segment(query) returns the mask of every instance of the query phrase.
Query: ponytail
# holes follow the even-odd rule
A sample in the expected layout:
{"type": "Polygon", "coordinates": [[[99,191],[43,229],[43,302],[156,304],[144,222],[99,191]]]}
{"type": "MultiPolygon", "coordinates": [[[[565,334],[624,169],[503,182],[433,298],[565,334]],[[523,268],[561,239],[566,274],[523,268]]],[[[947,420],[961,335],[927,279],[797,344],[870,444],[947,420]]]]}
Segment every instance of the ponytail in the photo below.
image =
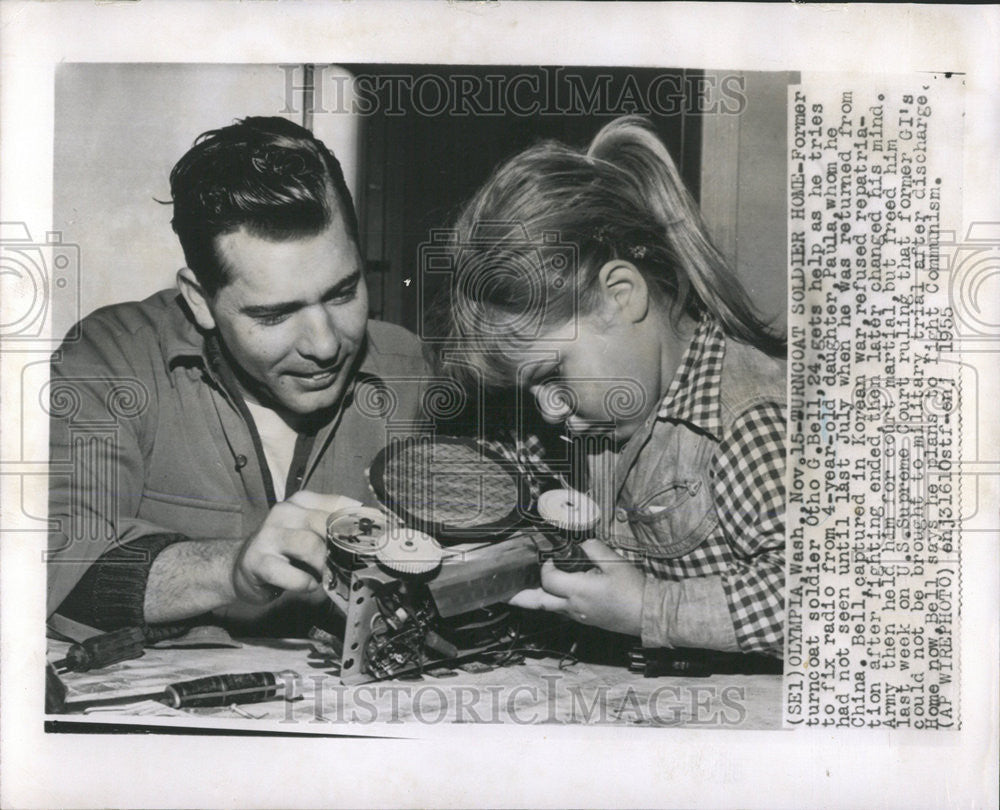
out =
{"type": "Polygon", "coordinates": [[[669,308],[675,324],[681,314],[694,318],[713,316],[728,335],[776,356],[785,353],[785,340],[773,333],[754,311],[744,289],[712,243],[699,212],[666,149],[641,118],[625,116],[603,127],[586,153],[552,141],[540,143],[504,163],[466,205],[452,236],[451,261],[455,272],[448,309],[448,334],[463,346],[487,381],[501,383],[517,378],[516,354],[542,331],[562,325],[600,300],[600,268],[612,258],[630,259],[669,308]]]}
{"type": "Polygon", "coordinates": [[[683,182],[667,149],[640,116],[621,117],[602,128],[591,143],[587,155],[593,160],[609,164],[626,174],[665,236],[677,266],[677,305],[682,311],[707,312],[718,320],[727,334],[772,354],[784,354],[786,342],[766,325],[752,307],[744,287],[712,242],[699,210],[683,182]]]}

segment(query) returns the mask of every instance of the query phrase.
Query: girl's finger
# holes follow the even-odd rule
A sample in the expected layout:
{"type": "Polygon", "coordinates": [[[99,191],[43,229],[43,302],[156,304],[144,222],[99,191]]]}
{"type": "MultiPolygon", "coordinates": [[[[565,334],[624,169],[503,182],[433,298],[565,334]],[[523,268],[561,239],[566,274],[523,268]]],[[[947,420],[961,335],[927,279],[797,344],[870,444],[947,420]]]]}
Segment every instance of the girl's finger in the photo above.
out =
{"type": "Polygon", "coordinates": [[[589,572],[567,572],[559,569],[550,561],[546,561],[541,570],[541,580],[544,591],[567,600],[573,596],[578,594],[586,588],[589,577],[589,572]]]}
{"type": "Polygon", "coordinates": [[[608,567],[623,564],[631,564],[603,542],[595,538],[592,538],[581,542],[580,547],[597,567],[604,573],[608,573],[608,567]]]}
{"type": "Polygon", "coordinates": [[[568,609],[568,604],[567,600],[549,593],[540,588],[521,591],[509,600],[508,604],[517,607],[561,613],[566,613],[568,609]]]}

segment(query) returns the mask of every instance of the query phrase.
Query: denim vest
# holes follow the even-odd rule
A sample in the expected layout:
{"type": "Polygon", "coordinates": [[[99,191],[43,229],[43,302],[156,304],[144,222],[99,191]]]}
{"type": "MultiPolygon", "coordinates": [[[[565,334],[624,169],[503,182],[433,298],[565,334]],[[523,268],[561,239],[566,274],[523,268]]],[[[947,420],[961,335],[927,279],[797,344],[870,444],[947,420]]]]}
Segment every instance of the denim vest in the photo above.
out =
{"type": "Polygon", "coordinates": [[[652,573],[658,573],[657,560],[666,561],[682,557],[697,548],[719,526],[718,510],[727,507],[715,503],[711,466],[720,444],[738,417],[752,407],[769,401],[784,407],[786,400],[786,363],[727,336],[718,397],[720,436],[685,421],[658,417],[659,406],[618,452],[609,450],[590,457],[591,489],[602,509],[601,538],[652,573]]]}

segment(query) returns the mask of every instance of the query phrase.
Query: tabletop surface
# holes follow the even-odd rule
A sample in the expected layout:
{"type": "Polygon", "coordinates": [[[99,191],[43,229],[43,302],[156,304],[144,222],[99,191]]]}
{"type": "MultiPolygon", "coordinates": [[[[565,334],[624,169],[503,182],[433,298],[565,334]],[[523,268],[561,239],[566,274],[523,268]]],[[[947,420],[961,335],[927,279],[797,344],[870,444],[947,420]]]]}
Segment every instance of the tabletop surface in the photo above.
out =
{"type": "MultiPolygon", "coordinates": [[[[496,667],[479,661],[450,669],[436,668],[415,676],[344,687],[328,661],[317,659],[306,639],[241,639],[238,647],[145,649],[144,656],[92,672],[63,674],[69,709],[54,719],[114,722],[115,718],[157,717],[190,718],[192,726],[224,726],[227,720],[275,721],[286,731],[300,721],[314,734],[321,725],[332,733],[350,733],[372,724],[489,723],[533,724],[542,723],[757,729],[781,727],[781,675],[715,675],[703,678],[677,677],[647,677],[616,666],[532,655],[496,667]],[[177,710],[147,699],[139,702],[127,696],[161,691],[169,684],[215,674],[291,670],[300,675],[301,697],[290,702],[283,699],[225,707],[177,710]],[[122,693],[127,704],[86,708],[87,702],[122,693]]],[[[68,645],[53,641],[49,642],[49,661],[62,657],[68,645]]]]}

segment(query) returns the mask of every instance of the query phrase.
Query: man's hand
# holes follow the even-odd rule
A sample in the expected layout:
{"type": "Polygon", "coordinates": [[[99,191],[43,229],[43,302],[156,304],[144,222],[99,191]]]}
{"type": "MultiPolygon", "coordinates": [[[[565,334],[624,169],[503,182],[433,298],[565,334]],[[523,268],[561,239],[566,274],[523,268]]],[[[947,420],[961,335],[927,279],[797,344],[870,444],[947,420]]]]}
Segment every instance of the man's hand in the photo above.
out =
{"type": "Polygon", "coordinates": [[[599,540],[591,539],[582,543],[581,547],[597,567],[583,572],[575,573],[561,571],[549,560],[543,565],[541,573],[542,588],[522,591],[514,596],[508,603],[519,607],[557,612],[582,623],[621,633],[638,636],[641,631],[641,617],[645,576],[639,569],[621,557],[599,540]]]}
{"type": "Polygon", "coordinates": [[[326,520],[330,512],[361,504],[347,497],[300,491],[273,508],[256,534],[245,540],[190,540],[167,546],[154,560],[150,568],[144,600],[144,616],[148,623],[172,622],[224,608],[235,615],[255,616],[253,609],[248,613],[243,609],[269,604],[284,593],[290,597],[322,600],[321,582],[326,566],[326,520]]]}
{"type": "Polygon", "coordinates": [[[357,501],[343,496],[327,495],[306,491],[300,491],[273,507],[259,530],[244,543],[233,564],[232,581],[236,597],[239,601],[261,604],[273,601],[283,592],[312,593],[321,588],[326,566],[326,524],[329,513],[340,509],[362,505],[357,501]]]}

